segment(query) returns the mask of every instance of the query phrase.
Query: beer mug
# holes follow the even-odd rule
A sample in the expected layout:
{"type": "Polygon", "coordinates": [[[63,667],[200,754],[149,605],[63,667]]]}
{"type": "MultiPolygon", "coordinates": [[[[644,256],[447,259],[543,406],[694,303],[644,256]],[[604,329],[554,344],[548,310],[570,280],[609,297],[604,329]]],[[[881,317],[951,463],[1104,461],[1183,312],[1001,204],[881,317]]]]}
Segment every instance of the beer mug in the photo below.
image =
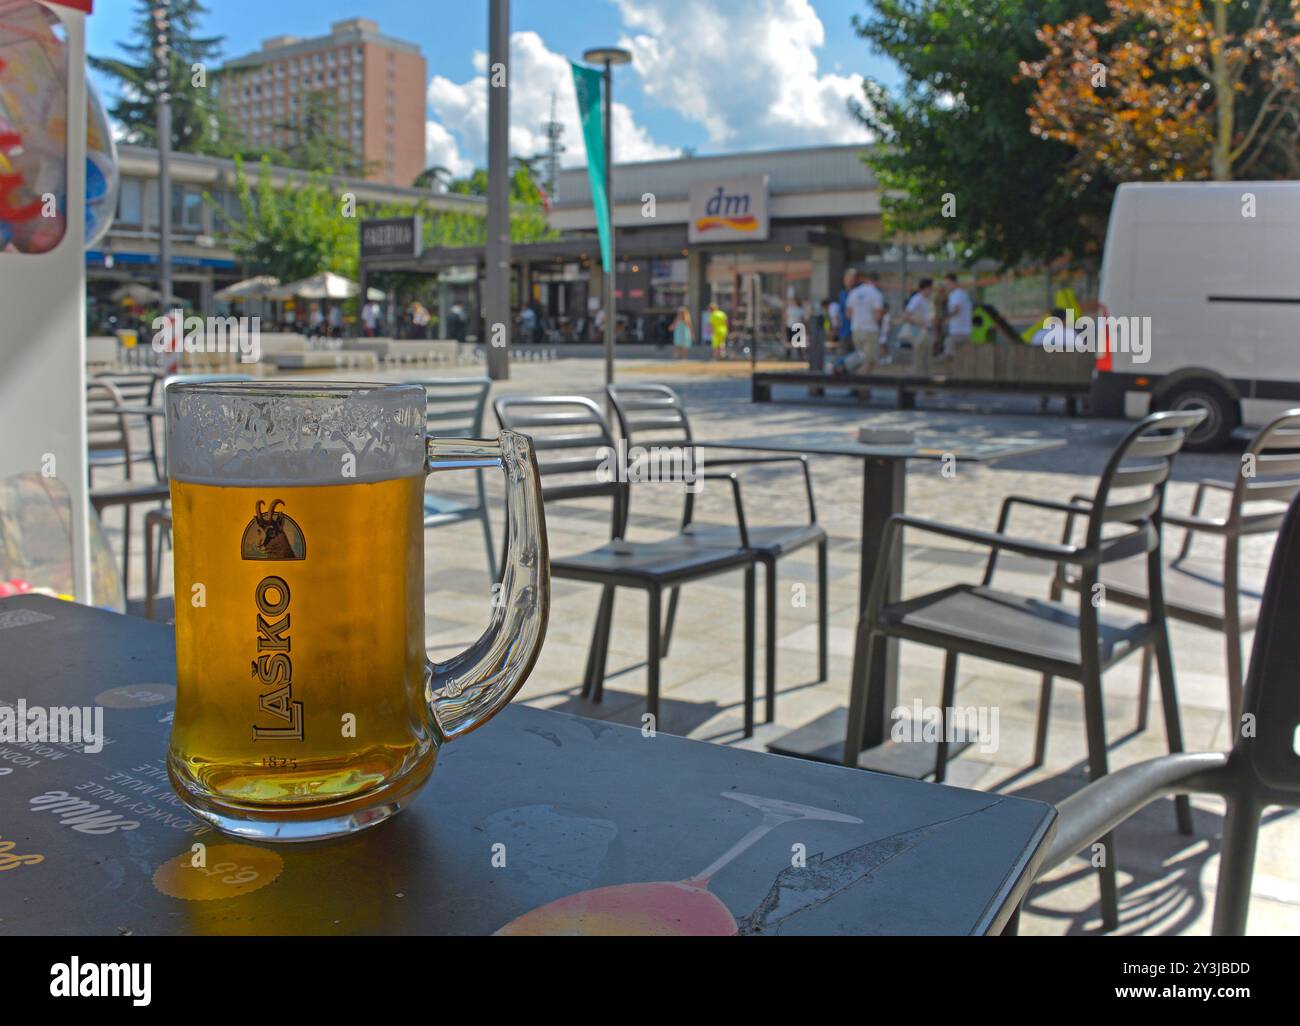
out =
{"type": "Polygon", "coordinates": [[[507,430],[495,441],[427,438],[424,389],[417,385],[210,383],[173,383],[166,393],[168,460],[172,504],[176,606],[177,698],[167,763],[171,783],[188,808],[223,831],[260,840],[307,841],[346,834],[385,820],[410,801],[432,772],[439,746],[477,728],[503,708],[527,679],[543,642],[549,610],[549,561],[538,471],[530,439],[507,430]],[[429,662],[425,648],[424,489],[428,473],[493,466],[505,471],[508,550],[501,579],[483,594],[488,629],[470,649],[439,665],[429,662]]]}

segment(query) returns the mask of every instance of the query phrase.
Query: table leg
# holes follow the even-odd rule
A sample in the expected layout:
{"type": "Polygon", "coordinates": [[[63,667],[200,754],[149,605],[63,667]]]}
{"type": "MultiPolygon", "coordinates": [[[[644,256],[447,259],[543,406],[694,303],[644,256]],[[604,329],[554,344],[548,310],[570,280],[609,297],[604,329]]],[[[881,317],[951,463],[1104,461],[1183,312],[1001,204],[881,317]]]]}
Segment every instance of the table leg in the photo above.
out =
{"type": "MultiPolygon", "coordinates": [[[[864,619],[878,563],[882,559],[897,565],[897,553],[882,553],[879,546],[889,518],[904,511],[906,487],[906,461],[900,458],[864,458],[860,553],[859,612],[851,680],[851,693],[866,689],[867,714],[860,749],[874,748],[888,739],[891,725],[890,713],[897,703],[898,681],[898,642],[891,638],[875,646],[871,666],[865,666],[867,632],[864,619]]],[[[899,574],[890,575],[884,603],[895,601],[900,597],[899,574]]]]}

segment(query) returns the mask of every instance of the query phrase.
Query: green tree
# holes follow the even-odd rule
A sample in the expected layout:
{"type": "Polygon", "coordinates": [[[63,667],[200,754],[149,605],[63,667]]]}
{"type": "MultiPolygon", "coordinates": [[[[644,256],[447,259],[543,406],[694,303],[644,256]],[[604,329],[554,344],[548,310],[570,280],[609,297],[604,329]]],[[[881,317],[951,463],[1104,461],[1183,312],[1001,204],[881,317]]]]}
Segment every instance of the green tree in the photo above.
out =
{"type": "Polygon", "coordinates": [[[236,158],[235,187],[242,217],[226,226],[230,245],[250,275],[270,274],[287,283],[326,270],[355,279],[358,259],[357,217],[348,216],[342,201],[322,172],[315,172],[277,191],[272,182],[270,158],[262,158],[258,183],[251,184],[242,159],[236,158]]]}
{"type": "Polygon", "coordinates": [[[878,140],[866,158],[882,186],[885,231],[950,245],[964,261],[991,258],[1004,267],[1065,256],[1087,260],[1100,251],[1114,184],[1102,174],[1081,182],[1068,182],[1066,171],[1075,154],[1071,146],[1033,134],[1028,113],[1036,83],[1021,76],[1020,61],[1038,59],[1046,50],[1036,34],[1040,26],[1105,8],[1103,0],[873,0],[873,12],[852,22],[859,35],[902,68],[903,86],[893,93],[874,80],[866,81],[864,102],[853,105],[856,113],[878,140]]]}
{"type": "MultiPolygon", "coordinates": [[[[199,0],[170,0],[170,56],[166,76],[171,97],[173,147],[178,151],[198,153],[220,152],[222,132],[220,115],[210,79],[220,54],[223,37],[205,37],[198,34],[200,18],[209,12],[199,0]]],[[[157,146],[158,60],[154,51],[156,31],[153,20],[151,0],[136,0],[136,13],[132,39],[118,44],[125,57],[89,57],[90,66],[116,80],[121,91],[107,112],[122,127],[128,142],[157,146]]]]}
{"type": "MultiPolygon", "coordinates": [[[[359,260],[359,222],[365,218],[405,217],[418,214],[422,218],[425,248],[480,247],[486,243],[486,212],[438,210],[430,203],[357,204],[354,210],[344,204],[343,190],[322,171],[309,172],[277,190],[272,182],[270,157],[261,158],[258,182],[251,182],[244,160],[236,156],[235,187],[241,218],[229,222],[211,196],[205,200],[218,215],[231,247],[249,275],[270,274],[287,283],[326,269],[356,280],[359,260]]],[[[538,199],[535,204],[515,203],[511,217],[513,239],[520,244],[554,238],[538,199]]],[[[416,282],[419,276],[393,275],[390,279],[416,282]]]]}

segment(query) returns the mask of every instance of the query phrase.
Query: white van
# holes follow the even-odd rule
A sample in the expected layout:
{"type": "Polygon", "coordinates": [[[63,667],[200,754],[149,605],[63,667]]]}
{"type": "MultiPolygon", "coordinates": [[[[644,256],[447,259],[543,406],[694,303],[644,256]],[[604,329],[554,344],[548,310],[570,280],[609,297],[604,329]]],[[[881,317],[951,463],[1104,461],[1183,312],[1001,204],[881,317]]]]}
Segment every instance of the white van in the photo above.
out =
{"type": "Polygon", "coordinates": [[[1189,441],[1189,448],[1220,448],[1238,426],[1256,427],[1285,409],[1300,406],[1300,181],[1278,182],[1132,183],[1118,187],[1111,213],[1100,280],[1101,317],[1126,319],[1120,323],[1140,337],[1099,346],[1091,393],[1091,408],[1096,415],[1139,417],[1155,409],[1205,408],[1209,415],[1189,441]]]}

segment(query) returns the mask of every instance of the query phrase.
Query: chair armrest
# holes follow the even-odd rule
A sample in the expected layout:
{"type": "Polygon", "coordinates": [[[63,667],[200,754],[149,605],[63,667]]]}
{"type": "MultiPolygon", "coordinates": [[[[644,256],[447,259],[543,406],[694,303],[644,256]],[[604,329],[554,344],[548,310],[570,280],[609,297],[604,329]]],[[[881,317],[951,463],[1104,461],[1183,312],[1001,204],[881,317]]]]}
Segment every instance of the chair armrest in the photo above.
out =
{"type": "Polygon", "coordinates": [[[699,479],[706,480],[728,481],[731,485],[737,516],[742,548],[748,548],[750,544],[739,479],[735,473],[716,474],[712,473],[701,474],[699,479]]]}
{"type": "Polygon", "coordinates": [[[942,536],[971,542],[999,550],[1008,551],[1034,558],[1038,558],[1060,563],[1074,563],[1087,559],[1086,554],[1073,546],[1033,541],[1011,537],[1001,533],[982,531],[905,515],[896,515],[890,518],[889,524],[913,528],[942,536]]]}
{"type": "MultiPolygon", "coordinates": [[[[1012,509],[1018,505],[1033,507],[1066,514],[1066,519],[1060,545],[1068,545],[1073,532],[1075,515],[1091,515],[1092,501],[1082,496],[1075,496],[1067,503],[1018,495],[1012,495],[1005,498],[1001,507],[996,531],[997,535],[1004,535],[1009,522],[1012,509]]],[[[990,553],[981,584],[986,586],[990,585],[996,569],[998,549],[994,548],[990,553]]]]}
{"type": "Polygon", "coordinates": [[[1038,869],[1040,876],[1059,865],[1125,821],[1150,802],[1167,795],[1194,792],[1226,793],[1232,783],[1227,753],[1181,753],[1151,759],[1112,772],[1065,799],[1058,806],[1058,829],[1051,847],[1038,869]]]}
{"type": "Polygon", "coordinates": [[[1190,531],[1199,531],[1218,534],[1227,534],[1232,533],[1230,526],[1226,520],[1193,516],[1167,512],[1161,517],[1164,524],[1184,528],[1190,531]]]}
{"type": "Polygon", "coordinates": [[[742,466],[769,463],[799,463],[802,469],[809,509],[809,523],[814,525],[817,521],[814,493],[807,457],[801,455],[741,457],[732,457],[721,459],[708,459],[705,465],[716,466],[742,466]]]}

